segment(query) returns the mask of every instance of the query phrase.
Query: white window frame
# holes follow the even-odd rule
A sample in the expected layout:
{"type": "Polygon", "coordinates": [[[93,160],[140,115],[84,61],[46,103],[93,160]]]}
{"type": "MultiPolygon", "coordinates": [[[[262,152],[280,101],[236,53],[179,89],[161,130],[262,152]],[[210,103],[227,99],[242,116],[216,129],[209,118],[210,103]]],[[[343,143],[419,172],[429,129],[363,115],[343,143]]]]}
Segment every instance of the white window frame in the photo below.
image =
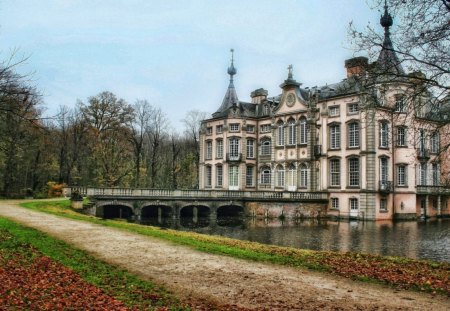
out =
{"type": "Polygon", "coordinates": [[[355,114],[359,113],[359,103],[357,102],[355,103],[349,103],[347,107],[347,113],[350,114],[355,114]]]}
{"type": "Polygon", "coordinates": [[[229,178],[228,183],[229,181],[229,187],[239,187],[239,166],[233,165],[231,166],[229,166],[229,178]]]}
{"type": "Polygon", "coordinates": [[[292,119],[288,121],[288,145],[295,145],[296,143],[296,127],[295,120],[292,119]]]}
{"type": "Polygon", "coordinates": [[[386,121],[381,121],[379,124],[379,147],[384,148],[388,148],[389,146],[389,123],[386,121]]]}
{"type": "Polygon", "coordinates": [[[285,185],[285,172],[284,168],[280,165],[276,167],[276,186],[279,187],[284,187],[285,185]]]}
{"type": "Polygon", "coordinates": [[[431,134],[430,141],[431,149],[430,151],[431,153],[435,153],[435,154],[439,152],[439,134],[438,132],[434,132],[431,134]]]}
{"type": "Polygon", "coordinates": [[[212,141],[208,140],[210,141],[206,141],[206,149],[205,147],[206,151],[205,158],[207,160],[211,160],[212,158],[212,150],[213,146],[212,141]]]}
{"type": "Polygon", "coordinates": [[[386,212],[387,210],[387,199],[385,198],[381,198],[379,202],[379,211],[382,212],[386,212]]]}
{"type": "Polygon", "coordinates": [[[212,167],[210,165],[206,165],[208,166],[205,166],[205,187],[212,187],[212,167]]]}
{"type": "Polygon", "coordinates": [[[216,158],[220,159],[223,158],[223,140],[221,139],[216,141],[216,158]]]}
{"type": "Polygon", "coordinates": [[[253,139],[248,139],[246,143],[246,149],[247,153],[246,157],[249,158],[255,158],[254,152],[254,148],[255,142],[253,139]]]}
{"type": "Polygon", "coordinates": [[[271,140],[270,138],[266,138],[261,141],[261,154],[262,156],[271,155],[271,140]]]}
{"type": "Polygon", "coordinates": [[[277,125],[277,146],[284,146],[285,144],[285,128],[283,123],[282,122],[278,122],[277,125]]]}
{"type": "Polygon", "coordinates": [[[341,160],[336,158],[329,160],[330,166],[330,186],[333,187],[339,187],[341,184],[341,160]]]}
{"type": "Polygon", "coordinates": [[[222,165],[218,165],[217,167],[216,165],[216,187],[222,187],[223,185],[223,167],[222,165]]]}
{"type": "Polygon", "coordinates": [[[240,149],[240,143],[239,138],[233,137],[229,139],[229,157],[232,158],[232,157],[235,158],[239,157],[240,149]]]}
{"type": "Polygon", "coordinates": [[[246,126],[246,132],[249,133],[254,133],[255,131],[255,125],[250,125],[250,124],[246,126]]]}
{"type": "Polygon", "coordinates": [[[238,123],[231,123],[229,126],[230,132],[239,132],[240,130],[240,124],[238,123]]]}
{"type": "Polygon", "coordinates": [[[360,159],[357,157],[351,157],[350,159],[349,157],[347,161],[348,165],[348,186],[351,187],[360,187],[360,159]]]}
{"type": "Polygon", "coordinates": [[[246,187],[254,187],[254,166],[246,166],[246,187]]]}
{"type": "Polygon", "coordinates": [[[299,122],[300,126],[299,125],[300,130],[300,134],[299,141],[300,144],[307,144],[307,120],[305,117],[301,117],[299,122]]]}
{"type": "Polygon", "coordinates": [[[338,210],[339,208],[339,198],[335,197],[332,197],[331,200],[331,209],[333,209],[338,210]]]}
{"type": "Polygon", "coordinates": [[[220,134],[223,133],[223,125],[216,125],[216,134],[220,134]]]}
{"type": "Polygon", "coordinates": [[[303,188],[307,188],[308,186],[308,169],[307,165],[303,163],[303,164],[300,165],[300,187],[303,188]]]}
{"type": "Polygon", "coordinates": [[[407,186],[407,168],[408,166],[404,164],[399,164],[401,165],[397,165],[397,186],[403,187],[407,186]]]}
{"type": "Polygon", "coordinates": [[[329,126],[330,140],[330,148],[328,149],[333,149],[335,150],[340,149],[341,140],[340,137],[341,133],[340,128],[340,124],[332,124],[329,126]]]}
{"type": "Polygon", "coordinates": [[[407,145],[407,128],[403,126],[399,126],[398,128],[397,126],[397,146],[404,147],[408,146],[407,145]]]}
{"type": "Polygon", "coordinates": [[[265,185],[270,185],[271,183],[271,168],[266,166],[261,168],[260,179],[260,184],[265,185]]]}
{"type": "Polygon", "coordinates": [[[340,115],[340,106],[330,106],[328,109],[328,115],[331,117],[335,117],[340,115]]]}
{"type": "Polygon", "coordinates": [[[360,140],[360,134],[359,123],[355,121],[354,121],[347,124],[348,128],[348,147],[351,148],[358,148],[360,144],[359,142],[360,140]]]}

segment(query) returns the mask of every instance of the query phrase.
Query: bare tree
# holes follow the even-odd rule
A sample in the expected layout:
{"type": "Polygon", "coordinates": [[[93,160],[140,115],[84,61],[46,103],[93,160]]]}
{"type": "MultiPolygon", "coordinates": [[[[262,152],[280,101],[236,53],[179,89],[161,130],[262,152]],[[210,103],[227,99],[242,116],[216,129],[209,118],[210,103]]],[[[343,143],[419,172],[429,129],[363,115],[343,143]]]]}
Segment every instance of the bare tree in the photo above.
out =
{"type": "Polygon", "coordinates": [[[160,150],[163,142],[166,137],[168,126],[168,120],[160,108],[154,108],[151,115],[149,125],[146,130],[147,135],[149,144],[149,159],[150,187],[154,188],[157,183],[158,168],[158,160],[160,160],[160,150]]]}

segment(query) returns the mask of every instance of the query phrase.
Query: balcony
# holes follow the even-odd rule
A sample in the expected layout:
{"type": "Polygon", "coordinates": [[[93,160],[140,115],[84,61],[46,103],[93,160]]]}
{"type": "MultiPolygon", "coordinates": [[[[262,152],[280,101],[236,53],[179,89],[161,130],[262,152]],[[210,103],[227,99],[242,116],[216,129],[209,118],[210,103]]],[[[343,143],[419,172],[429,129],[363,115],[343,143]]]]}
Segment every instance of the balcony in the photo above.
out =
{"type": "Polygon", "coordinates": [[[242,153],[236,153],[238,154],[231,153],[227,153],[226,156],[226,162],[240,162],[242,159],[242,153]]]}
{"type": "Polygon", "coordinates": [[[390,181],[379,181],[379,191],[385,193],[390,193],[392,190],[392,182],[390,181]]]}
{"type": "Polygon", "coordinates": [[[430,159],[430,150],[428,149],[423,149],[421,148],[417,150],[417,156],[419,160],[426,160],[430,159]]]}
{"type": "Polygon", "coordinates": [[[314,156],[318,158],[319,157],[322,155],[322,145],[315,145],[314,148],[314,156]]]}

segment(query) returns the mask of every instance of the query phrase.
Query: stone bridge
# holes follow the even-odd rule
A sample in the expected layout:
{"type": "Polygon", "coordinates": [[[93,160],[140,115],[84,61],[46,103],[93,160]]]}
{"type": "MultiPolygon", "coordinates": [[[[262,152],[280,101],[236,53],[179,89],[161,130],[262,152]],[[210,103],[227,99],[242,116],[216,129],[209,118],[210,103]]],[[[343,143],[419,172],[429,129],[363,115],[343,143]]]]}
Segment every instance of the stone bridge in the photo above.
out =
{"type": "Polygon", "coordinates": [[[102,188],[68,187],[63,189],[65,196],[70,197],[74,192],[89,197],[93,203],[88,213],[99,217],[110,218],[169,218],[177,219],[187,217],[193,218],[202,217],[214,218],[225,216],[241,216],[273,218],[277,217],[296,218],[310,218],[325,217],[326,215],[328,201],[326,192],[315,192],[239,191],[193,190],[134,189],[126,188],[102,188]]]}

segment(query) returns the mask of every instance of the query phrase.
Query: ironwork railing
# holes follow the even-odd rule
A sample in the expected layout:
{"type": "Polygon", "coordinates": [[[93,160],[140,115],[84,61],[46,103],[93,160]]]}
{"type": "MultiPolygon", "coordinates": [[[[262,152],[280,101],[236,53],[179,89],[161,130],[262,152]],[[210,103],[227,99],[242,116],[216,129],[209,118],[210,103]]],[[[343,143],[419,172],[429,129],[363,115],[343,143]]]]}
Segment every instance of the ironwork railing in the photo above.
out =
{"type": "Polygon", "coordinates": [[[423,149],[421,148],[417,150],[417,157],[420,159],[429,159],[430,157],[430,150],[428,149],[423,149]]]}
{"type": "Polygon", "coordinates": [[[381,180],[380,182],[379,180],[379,191],[382,192],[391,192],[392,190],[392,182],[390,181],[385,181],[381,180]]]}
{"type": "Polygon", "coordinates": [[[242,154],[240,153],[236,154],[228,153],[226,155],[226,161],[229,162],[236,162],[241,161],[242,157],[242,154]]]}

